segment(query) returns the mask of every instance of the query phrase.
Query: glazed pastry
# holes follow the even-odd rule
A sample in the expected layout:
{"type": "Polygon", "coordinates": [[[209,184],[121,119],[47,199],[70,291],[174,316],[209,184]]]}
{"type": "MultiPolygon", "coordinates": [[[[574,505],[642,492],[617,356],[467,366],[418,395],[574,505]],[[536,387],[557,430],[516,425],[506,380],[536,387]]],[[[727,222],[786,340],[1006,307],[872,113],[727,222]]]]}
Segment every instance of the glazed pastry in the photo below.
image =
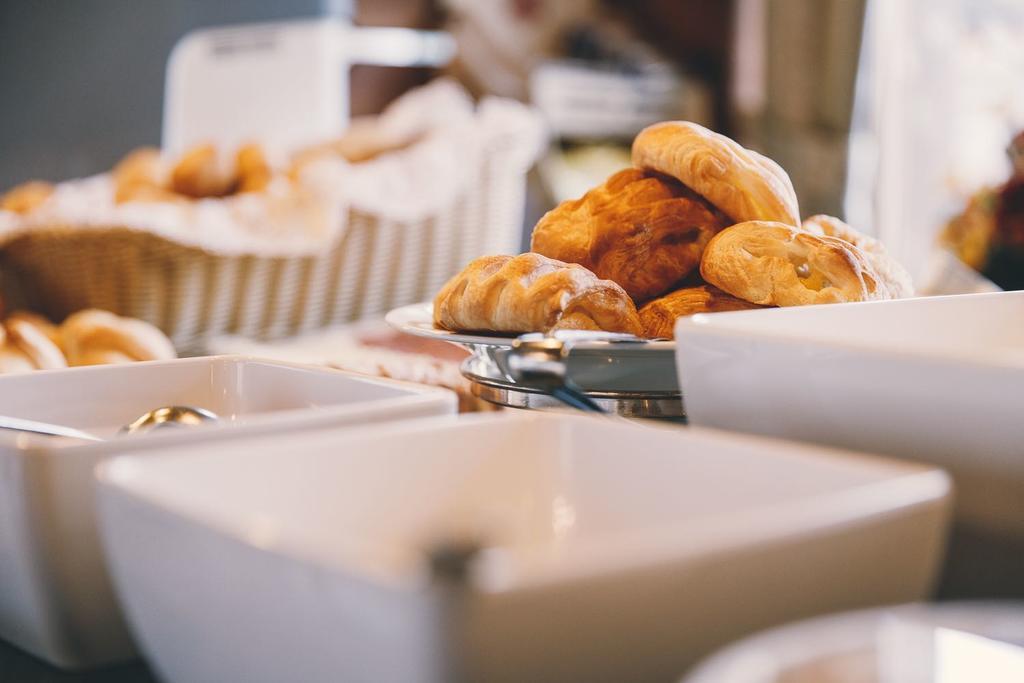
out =
{"type": "Polygon", "coordinates": [[[746,149],[731,139],[691,122],[675,121],[655,124],[647,127],[636,136],[632,148],[632,162],[637,168],[653,170],[674,177],[732,218],[733,223],[756,220],[781,222],[795,227],[800,225],[797,197],[787,174],[778,164],[754,151],[746,149]]]}
{"type": "Polygon", "coordinates": [[[711,285],[706,284],[698,286],[683,288],[649,302],[639,310],[639,317],[644,329],[644,337],[674,339],[674,329],[676,321],[680,318],[700,313],[756,309],[762,307],[730,295],[711,285]]]}
{"type": "Polygon", "coordinates": [[[532,251],[562,261],[583,265],[599,277],[617,282],[631,297],[639,301],[652,298],[670,289],[699,266],[704,247],[715,233],[730,223],[729,219],[699,196],[673,178],[635,169],[626,169],[613,175],[602,185],[586,193],[581,199],[565,201],[542,217],[534,229],[531,242],[532,251]]]}
{"type": "Polygon", "coordinates": [[[812,233],[841,239],[852,244],[865,253],[889,291],[891,298],[900,298],[912,296],[914,292],[911,278],[904,268],[889,255],[885,247],[879,240],[858,231],[839,219],[828,215],[820,214],[803,220],[803,229],[812,233]]]}
{"type": "Polygon", "coordinates": [[[222,159],[216,147],[210,143],[192,148],[183,155],[171,171],[170,187],[175,193],[193,198],[218,197],[226,196],[236,190],[237,180],[235,169],[222,159]]]}
{"type": "Polygon", "coordinates": [[[75,366],[105,363],[172,359],[177,355],[171,342],[159,329],[141,320],[121,317],[105,311],[90,309],[71,314],[60,326],[60,334],[69,365],[75,366]]]}
{"type": "MultiPolygon", "coordinates": [[[[65,358],[60,348],[48,337],[44,326],[34,324],[31,320],[35,314],[23,313],[14,313],[0,327],[0,374],[32,371],[38,369],[54,369],[66,367],[65,358]]],[[[40,318],[41,322],[49,323],[40,318]]]]}
{"type": "Polygon", "coordinates": [[[54,190],[54,186],[50,183],[42,181],[31,181],[12,188],[0,198],[0,209],[24,215],[30,213],[50,197],[54,190]]]}
{"type": "Polygon", "coordinates": [[[820,236],[780,223],[761,221],[748,221],[727,228],[714,237],[706,248],[701,267],[701,273],[705,280],[732,295],[753,303],[764,305],[787,306],[874,300],[891,298],[888,290],[864,252],[843,240],[826,236],[820,236]]]}
{"type": "Polygon", "coordinates": [[[437,327],[460,332],[482,331],[515,333],[544,332],[556,329],[602,330],[640,335],[641,329],[635,305],[621,287],[607,280],[602,280],[581,265],[564,263],[535,253],[527,253],[517,256],[487,256],[476,259],[444,286],[434,300],[434,322],[437,327]]]}

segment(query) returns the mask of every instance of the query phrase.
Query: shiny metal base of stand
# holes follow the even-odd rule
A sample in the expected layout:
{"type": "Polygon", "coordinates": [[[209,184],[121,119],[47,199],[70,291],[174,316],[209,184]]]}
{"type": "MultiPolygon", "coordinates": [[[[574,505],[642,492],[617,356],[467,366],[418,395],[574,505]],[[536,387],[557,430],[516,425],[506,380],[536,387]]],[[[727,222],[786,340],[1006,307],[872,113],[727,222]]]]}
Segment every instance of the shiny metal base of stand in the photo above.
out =
{"type": "MultiPolygon", "coordinates": [[[[462,374],[470,381],[472,394],[493,404],[520,409],[539,409],[566,408],[562,402],[546,393],[518,385],[502,376],[494,366],[480,358],[474,357],[466,360],[461,367],[462,374]]],[[[668,419],[685,422],[685,416],[680,392],[602,392],[588,391],[584,393],[606,411],[623,417],[638,418],[668,419]]]]}

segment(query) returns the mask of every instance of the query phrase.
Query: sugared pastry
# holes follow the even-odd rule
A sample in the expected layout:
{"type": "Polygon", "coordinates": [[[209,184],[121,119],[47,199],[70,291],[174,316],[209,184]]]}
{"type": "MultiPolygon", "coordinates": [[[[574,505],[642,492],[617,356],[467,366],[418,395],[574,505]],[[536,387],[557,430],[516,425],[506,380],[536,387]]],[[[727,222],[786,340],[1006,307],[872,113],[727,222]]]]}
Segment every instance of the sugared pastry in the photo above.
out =
{"type": "Polygon", "coordinates": [[[228,195],[236,189],[237,181],[236,169],[220,155],[217,148],[211,144],[205,144],[193,148],[183,154],[171,172],[170,189],[179,194],[194,198],[219,197],[228,195]]]}
{"type": "Polygon", "coordinates": [[[446,283],[434,300],[434,322],[438,327],[459,332],[483,331],[512,333],[545,332],[556,329],[601,330],[639,335],[642,331],[635,305],[623,289],[611,281],[599,279],[594,273],[577,264],[569,264],[534,253],[527,253],[517,256],[485,256],[474,260],[461,272],[446,283]]]}
{"type": "Polygon", "coordinates": [[[12,188],[0,197],[0,210],[21,214],[26,214],[30,213],[50,197],[54,190],[54,186],[50,183],[42,181],[30,181],[12,188]]]}
{"type": "Polygon", "coordinates": [[[149,360],[162,360],[176,358],[176,353],[170,340],[156,327],[141,320],[121,317],[105,311],[90,309],[75,313],[67,318],[60,327],[62,346],[67,357],[68,364],[73,366],[149,360]]]}
{"type": "Polygon", "coordinates": [[[871,262],[888,289],[892,298],[900,298],[912,296],[914,292],[911,278],[903,266],[892,258],[885,247],[879,240],[858,231],[839,219],[828,215],[820,214],[803,220],[803,229],[812,233],[841,239],[850,243],[862,250],[871,262]]]}
{"type": "Polygon", "coordinates": [[[662,294],[698,267],[705,246],[714,234],[732,222],[702,198],[673,178],[635,169],[626,169],[613,175],[602,185],[588,192],[581,199],[565,201],[542,217],[534,229],[531,242],[531,250],[557,260],[583,265],[599,277],[617,282],[632,298],[641,301],[662,294]]]}
{"type": "Polygon", "coordinates": [[[748,221],[730,227],[717,234],[707,246],[701,265],[701,273],[705,280],[730,294],[750,302],[763,305],[787,306],[889,299],[890,293],[864,252],[844,240],[815,234],[780,223],[763,221],[748,221]]]}
{"type": "Polygon", "coordinates": [[[644,330],[644,336],[648,338],[659,338],[674,339],[674,329],[676,321],[680,318],[700,313],[756,309],[762,306],[734,297],[711,285],[706,284],[698,286],[683,288],[649,302],[639,309],[639,317],[644,330]]]}
{"type": "Polygon", "coordinates": [[[641,131],[634,140],[632,148],[632,162],[635,167],[657,171],[675,178],[696,192],[733,219],[733,223],[756,220],[781,222],[795,227],[800,225],[797,197],[787,173],[775,162],[752,150],[746,149],[731,139],[692,122],[675,121],[654,124],[641,131]]]}

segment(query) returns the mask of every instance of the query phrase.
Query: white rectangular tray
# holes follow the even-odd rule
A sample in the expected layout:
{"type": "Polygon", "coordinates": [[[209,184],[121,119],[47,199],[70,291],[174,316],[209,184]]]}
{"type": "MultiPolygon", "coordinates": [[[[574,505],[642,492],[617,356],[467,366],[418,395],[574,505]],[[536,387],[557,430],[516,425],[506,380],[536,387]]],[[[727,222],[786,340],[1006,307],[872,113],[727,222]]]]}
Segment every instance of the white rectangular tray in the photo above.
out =
{"type": "Polygon", "coordinates": [[[450,392],[325,369],[238,357],[210,357],[0,376],[0,414],[68,425],[113,438],[110,442],[92,442],[0,432],[0,637],[60,667],[81,668],[129,658],[136,652],[112,591],[99,543],[93,503],[95,465],[112,454],[172,445],[193,450],[206,442],[212,450],[223,448],[224,439],[277,433],[289,440],[304,430],[455,413],[456,397],[450,392]],[[223,425],[128,437],[116,437],[117,428],[150,409],[176,403],[212,409],[222,418],[223,425]]]}
{"type": "Polygon", "coordinates": [[[844,608],[924,598],[928,594],[943,544],[950,485],[942,471],[816,448],[691,429],[654,427],[609,419],[510,412],[449,421],[425,420],[375,429],[323,432],[292,439],[239,440],[225,446],[167,450],[153,457],[122,456],[99,468],[102,531],[117,590],[143,649],[161,677],[170,683],[318,681],[521,681],[670,680],[701,655],[737,636],[790,619],[844,608]],[[438,549],[447,547],[449,560],[469,543],[480,547],[460,581],[458,562],[438,572],[438,549]]]}

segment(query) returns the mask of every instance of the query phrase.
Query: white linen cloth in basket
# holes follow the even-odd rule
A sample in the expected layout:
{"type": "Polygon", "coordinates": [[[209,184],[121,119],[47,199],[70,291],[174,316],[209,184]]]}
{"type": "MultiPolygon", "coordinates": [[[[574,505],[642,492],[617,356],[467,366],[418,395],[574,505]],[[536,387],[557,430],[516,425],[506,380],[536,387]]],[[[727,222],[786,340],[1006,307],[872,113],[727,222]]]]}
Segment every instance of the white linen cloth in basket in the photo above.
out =
{"type": "Polygon", "coordinates": [[[26,302],[57,320],[80,308],[96,307],[147,320],[163,328],[182,351],[201,351],[207,339],[226,333],[272,339],[385,312],[393,307],[431,297],[444,281],[477,255],[516,252],[520,248],[526,173],[546,142],[540,117],[530,108],[512,100],[484,99],[477,107],[456,83],[441,79],[404,95],[374,123],[385,131],[416,136],[410,145],[355,165],[335,158],[309,164],[296,185],[279,180],[265,192],[189,202],[115,204],[109,174],[62,183],[43,205],[26,217],[0,216],[0,263],[5,279],[26,302]]]}

